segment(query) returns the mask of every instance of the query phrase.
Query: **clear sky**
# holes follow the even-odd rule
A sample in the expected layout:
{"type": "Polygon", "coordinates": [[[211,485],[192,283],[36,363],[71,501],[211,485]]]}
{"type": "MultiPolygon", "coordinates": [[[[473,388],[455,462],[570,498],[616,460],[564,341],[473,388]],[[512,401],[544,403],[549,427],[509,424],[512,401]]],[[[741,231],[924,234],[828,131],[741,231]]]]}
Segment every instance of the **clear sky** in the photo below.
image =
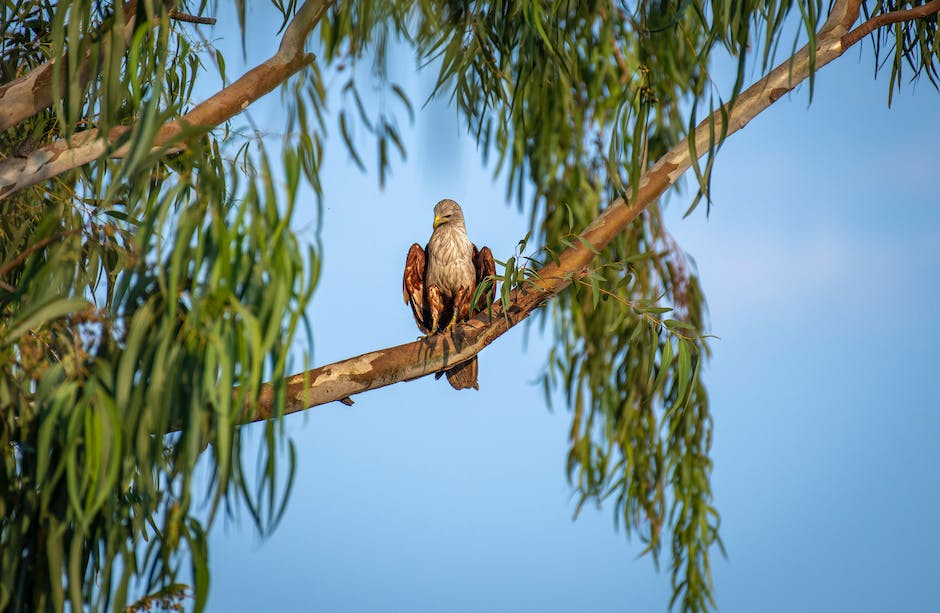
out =
{"type": "MultiPolygon", "coordinates": [[[[714,355],[704,374],[715,419],[713,484],[729,557],[713,556],[717,602],[721,611],[937,611],[936,578],[940,565],[940,475],[936,469],[940,418],[935,382],[935,329],[940,275],[940,96],[928,83],[906,84],[887,109],[887,73],[874,80],[872,52],[866,44],[819,72],[812,106],[804,86],[756,119],[724,145],[716,165],[711,216],[702,208],[683,221],[688,195],[670,197],[670,229],[696,261],[709,304],[714,355]]],[[[457,392],[430,377],[358,395],[354,407],[333,404],[287,418],[287,428],[298,447],[298,473],[287,513],[274,535],[262,542],[248,521],[219,522],[211,534],[209,611],[665,611],[670,578],[614,528],[612,508],[587,509],[573,522],[574,500],[563,476],[569,415],[562,406],[549,413],[536,381],[544,363],[549,340],[519,326],[480,353],[480,392],[457,392]]],[[[316,365],[416,339],[418,332],[401,296],[401,273],[407,247],[430,236],[433,204],[446,196],[462,203],[471,239],[505,259],[526,231],[526,215],[505,203],[503,182],[495,181],[446,105],[431,105],[418,113],[414,127],[400,114],[409,160],[395,165],[384,192],[378,188],[373,155],[364,156],[372,172],[363,176],[347,158],[337,133],[330,142],[324,176],[323,275],[310,310],[314,328],[316,365]]],[[[258,11],[250,15],[249,65],[275,49],[274,25],[258,11]]],[[[227,53],[229,78],[240,73],[235,19],[208,32],[227,53]]],[[[276,93],[250,109],[260,128],[281,133],[284,113],[276,93]]],[[[413,76],[411,62],[399,66],[397,76],[419,107],[430,91],[431,75],[413,76]]],[[[295,226],[307,226],[317,210],[311,195],[295,226]]]]}

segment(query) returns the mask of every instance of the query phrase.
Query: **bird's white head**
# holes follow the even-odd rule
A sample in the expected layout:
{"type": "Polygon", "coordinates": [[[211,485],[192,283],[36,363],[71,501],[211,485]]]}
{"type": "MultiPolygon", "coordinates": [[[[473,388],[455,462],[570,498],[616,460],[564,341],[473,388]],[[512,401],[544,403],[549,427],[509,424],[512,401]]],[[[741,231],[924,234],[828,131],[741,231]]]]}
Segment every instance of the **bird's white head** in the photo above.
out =
{"type": "Polygon", "coordinates": [[[464,225],[464,221],[463,214],[460,206],[454,200],[448,199],[443,199],[436,204],[434,208],[434,220],[433,227],[435,229],[444,224],[464,225]]]}

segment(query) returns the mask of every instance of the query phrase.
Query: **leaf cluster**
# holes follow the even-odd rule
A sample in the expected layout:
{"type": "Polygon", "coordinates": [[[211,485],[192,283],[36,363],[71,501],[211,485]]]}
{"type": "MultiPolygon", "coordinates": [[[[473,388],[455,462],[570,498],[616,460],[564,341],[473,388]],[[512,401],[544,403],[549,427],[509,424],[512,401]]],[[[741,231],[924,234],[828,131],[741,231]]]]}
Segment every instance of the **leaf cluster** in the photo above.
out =
{"type": "MultiPolygon", "coordinates": [[[[0,150],[9,154],[52,138],[76,138],[83,130],[128,126],[124,158],[103,159],[5,199],[0,222],[0,609],[17,610],[107,609],[171,587],[182,577],[191,581],[197,610],[203,608],[208,591],[206,531],[220,510],[246,509],[260,530],[272,529],[283,511],[294,468],[294,449],[277,421],[267,422],[254,462],[237,423],[258,400],[263,380],[284,378],[290,347],[318,276],[318,255],[302,247],[290,225],[302,174],[315,175],[319,162],[294,146],[285,146],[278,164],[284,169],[283,183],[276,183],[268,153],[229,131],[189,134],[184,151],[170,155],[150,147],[158,127],[184,110],[212,49],[194,41],[169,19],[166,3],[137,2],[137,25],[128,39],[116,37],[114,23],[124,23],[123,4],[93,2],[5,4],[0,16],[9,35],[0,44],[0,72],[17,76],[56,57],[61,102],[0,134],[0,150]]],[[[285,393],[281,384],[274,386],[275,401],[285,393]]]]}
{"type": "MultiPolygon", "coordinates": [[[[260,399],[262,380],[273,380],[274,406],[282,406],[287,352],[319,274],[318,252],[302,249],[290,223],[302,180],[322,196],[321,167],[329,124],[361,168],[357,129],[375,138],[379,182],[386,182],[393,155],[406,159],[397,117],[403,111],[413,120],[413,102],[388,76],[392,45],[413,49],[416,66],[437,72],[432,97],[449,99],[494,170],[507,178],[507,197],[530,213],[530,233],[504,265],[502,294],[535,279],[537,266],[555,258],[613,199],[635,197],[643,171],[690,132],[701,112],[734,103],[750,67],[766,72],[783,45],[811,44],[826,6],[819,0],[639,0],[343,1],[335,3],[319,25],[318,61],[281,87],[288,123],[279,156],[272,156],[239,126],[193,127],[169,148],[152,147],[159,127],[187,111],[196,81],[213,64],[225,81],[225,60],[209,43],[170,17],[176,7],[195,14],[232,9],[244,36],[249,32],[246,3],[22,0],[0,4],[0,79],[4,84],[52,62],[53,106],[0,133],[0,157],[23,156],[56,139],[79,140],[90,130],[120,135],[106,157],[6,198],[0,208],[0,609],[102,609],[175,588],[179,575],[189,573],[198,610],[208,590],[205,533],[218,511],[245,507],[261,530],[276,524],[292,480],[293,452],[277,421],[266,423],[253,474],[237,422],[260,399]],[[708,74],[718,54],[735,58],[738,67],[730,92],[719,92],[708,74]],[[333,82],[341,89],[341,107],[331,114],[326,105],[333,82]],[[204,487],[194,487],[198,466],[206,466],[204,487]],[[377,110],[362,91],[376,84],[377,110]],[[524,256],[529,241],[541,256],[524,256]]],[[[616,519],[658,560],[664,542],[669,544],[674,604],[690,612],[714,606],[709,553],[721,544],[710,484],[712,420],[701,372],[708,354],[705,301],[691,261],[666,231],[658,203],[598,254],[597,266],[572,273],[572,286],[541,313],[555,340],[543,378],[548,401],[560,393],[572,415],[567,471],[580,505],[612,500],[616,519]]],[[[873,36],[879,68],[891,60],[891,92],[906,71],[937,84],[938,32],[936,16],[891,26],[873,36]]],[[[710,171],[724,135],[722,122],[712,122],[707,151],[692,150],[698,200],[710,203],[710,171]]],[[[864,2],[865,15],[875,16],[919,6],[924,2],[864,2]]],[[[273,0],[285,27],[299,2],[273,0]]]]}
{"type": "MultiPolygon", "coordinates": [[[[899,22],[888,27],[879,29],[872,33],[871,37],[875,53],[875,74],[890,63],[890,74],[888,100],[890,106],[895,91],[900,91],[905,74],[909,71],[908,82],[914,82],[924,75],[935,88],[940,88],[940,73],[937,68],[940,63],[940,28],[938,28],[938,17],[935,13],[924,18],[899,22]]],[[[884,16],[894,12],[913,9],[925,5],[926,1],[900,2],[879,1],[872,3],[864,3],[863,8],[866,19],[884,16]]]]}

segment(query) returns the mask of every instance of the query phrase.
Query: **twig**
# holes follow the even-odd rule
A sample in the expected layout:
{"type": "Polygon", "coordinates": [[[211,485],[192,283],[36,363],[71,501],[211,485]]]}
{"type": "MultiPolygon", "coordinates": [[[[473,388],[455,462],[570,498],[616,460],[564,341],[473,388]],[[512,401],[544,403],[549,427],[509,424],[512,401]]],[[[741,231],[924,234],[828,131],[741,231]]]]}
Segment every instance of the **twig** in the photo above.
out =
{"type": "MultiPolygon", "coordinates": [[[[613,44],[613,49],[616,61],[621,72],[621,76],[618,84],[623,85],[629,81],[630,77],[630,72],[619,44],[615,37],[612,42],[613,44]]],[[[602,4],[598,9],[599,14],[603,20],[607,20],[607,12],[605,7],[602,4]]]]}
{"type": "Polygon", "coordinates": [[[665,325],[665,321],[659,319],[647,312],[645,312],[633,301],[628,300],[602,287],[596,287],[581,278],[577,278],[577,282],[585,287],[599,291],[603,294],[617,301],[623,305],[629,308],[645,319],[654,326],[661,326],[666,327],[673,336],[677,337],[690,342],[696,340],[697,337],[688,336],[670,329],[665,325]]]}
{"type": "Polygon", "coordinates": [[[25,260],[29,256],[39,250],[54,242],[59,241],[80,231],[76,228],[63,233],[57,234],[37,242],[29,247],[12,259],[0,266],[0,277],[2,277],[25,260]]]}
{"type": "Polygon", "coordinates": [[[174,10],[169,12],[169,18],[174,20],[196,24],[213,25],[217,24],[217,20],[214,18],[198,16],[193,15],[174,10]]]}

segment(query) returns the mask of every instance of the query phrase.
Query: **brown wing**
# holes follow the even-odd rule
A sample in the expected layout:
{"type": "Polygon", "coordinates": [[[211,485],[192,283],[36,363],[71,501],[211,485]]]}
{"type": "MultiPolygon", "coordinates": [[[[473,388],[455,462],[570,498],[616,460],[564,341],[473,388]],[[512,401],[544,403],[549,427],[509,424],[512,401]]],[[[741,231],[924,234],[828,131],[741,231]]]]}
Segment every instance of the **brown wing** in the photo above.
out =
{"type": "MultiPolygon", "coordinates": [[[[485,246],[478,251],[475,245],[473,247],[473,261],[476,274],[476,281],[477,285],[496,273],[495,262],[491,250],[485,246]]],[[[491,279],[491,285],[487,291],[488,297],[484,294],[480,295],[473,310],[473,315],[486,308],[495,299],[496,281],[491,279]]]]}
{"type": "Polygon", "coordinates": [[[425,287],[424,283],[426,266],[426,254],[419,244],[414,243],[409,250],[406,260],[403,278],[403,297],[406,304],[410,304],[417,324],[421,331],[427,334],[429,329],[425,305],[425,287]]]}

